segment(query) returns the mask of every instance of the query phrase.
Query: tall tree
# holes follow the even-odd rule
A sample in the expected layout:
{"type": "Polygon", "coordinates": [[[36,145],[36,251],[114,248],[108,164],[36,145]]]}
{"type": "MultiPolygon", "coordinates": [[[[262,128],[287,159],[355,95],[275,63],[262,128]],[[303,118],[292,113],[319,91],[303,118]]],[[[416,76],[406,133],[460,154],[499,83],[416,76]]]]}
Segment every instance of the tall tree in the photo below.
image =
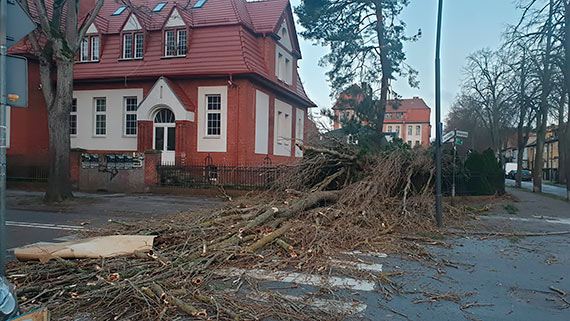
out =
{"type": "Polygon", "coordinates": [[[501,129],[508,127],[512,122],[512,93],[508,89],[508,84],[509,74],[506,59],[502,56],[500,52],[484,49],[474,53],[467,58],[468,63],[464,70],[465,76],[463,89],[463,95],[468,96],[477,103],[479,107],[473,110],[475,114],[489,131],[493,148],[499,155],[502,147],[503,138],[501,134],[501,129]]]}
{"type": "Polygon", "coordinates": [[[318,44],[330,47],[330,52],[321,59],[321,64],[333,66],[327,74],[335,96],[354,82],[367,83],[371,86],[380,85],[380,93],[378,103],[374,105],[376,117],[375,130],[380,137],[388,96],[390,80],[397,74],[408,76],[410,84],[414,86],[418,85],[415,78],[416,72],[408,66],[404,64],[405,56],[403,49],[403,42],[417,39],[421,32],[414,36],[409,37],[404,34],[405,23],[398,18],[403,8],[408,5],[409,0],[302,0],[301,4],[295,10],[304,29],[300,34],[305,38],[315,40],[318,44]]]}
{"type": "Polygon", "coordinates": [[[513,111],[516,116],[514,120],[517,131],[517,162],[516,187],[521,187],[522,183],[522,175],[524,151],[527,144],[534,120],[538,103],[538,99],[540,90],[540,83],[536,74],[537,57],[527,42],[516,33],[507,32],[507,41],[500,50],[504,51],[505,55],[509,57],[508,65],[509,71],[509,79],[508,90],[513,93],[513,111]]]}
{"type": "Polygon", "coordinates": [[[558,29],[562,32],[561,40],[562,38],[563,50],[564,54],[562,60],[561,68],[564,80],[564,85],[566,96],[567,97],[565,107],[562,104],[559,110],[558,120],[559,126],[559,155],[560,153],[559,163],[560,175],[564,177],[565,179],[567,190],[567,200],[570,200],[570,106],[570,34],[570,0],[562,0],[563,27],[558,29]]]}
{"type": "Polygon", "coordinates": [[[104,3],[104,0],[94,0],[92,8],[80,16],[79,1],[59,0],[48,1],[40,0],[21,0],[24,8],[37,22],[38,26],[35,31],[28,36],[28,40],[39,61],[42,92],[47,106],[49,139],[49,169],[48,184],[45,196],[46,202],[58,202],[72,197],[69,168],[70,137],[69,132],[69,116],[72,103],[74,58],[89,27],[94,21],[104,3]]]}
{"type": "Polygon", "coordinates": [[[554,55],[556,46],[555,31],[557,24],[556,13],[557,15],[560,2],[559,0],[524,0],[521,6],[523,13],[519,22],[513,29],[515,32],[520,33],[522,38],[532,45],[539,54],[540,60],[538,74],[540,78],[540,100],[536,118],[536,128],[537,136],[533,167],[533,192],[542,192],[542,179],[544,163],[543,158],[546,130],[551,104],[551,97],[553,86],[553,79],[554,55]]]}

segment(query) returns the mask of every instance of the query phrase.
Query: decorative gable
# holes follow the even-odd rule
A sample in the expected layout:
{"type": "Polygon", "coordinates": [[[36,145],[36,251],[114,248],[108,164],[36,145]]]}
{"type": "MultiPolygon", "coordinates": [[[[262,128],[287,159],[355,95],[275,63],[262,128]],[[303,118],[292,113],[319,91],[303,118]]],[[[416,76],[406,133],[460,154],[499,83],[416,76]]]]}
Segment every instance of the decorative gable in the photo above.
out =
{"type": "Polygon", "coordinates": [[[278,36],[280,37],[279,42],[282,45],[291,52],[293,51],[293,47],[291,39],[291,33],[288,27],[287,23],[287,19],[284,19],[279,29],[278,30],[278,36]]]}
{"type": "Polygon", "coordinates": [[[170,85],[166,78],[160,77],[140,104],[137,110],[137,120],[153,120],[153,115],[156,110],[160,108],[167,107],[173,111],[176,120],[181,120],[194,121],[194,112],[188,110],[176,93],[170,85]]]}
{"type": "Polygon", "coordinates": [[[170,16],[165,25],[166,28],[177,27],[182,27],[186,26],[186,25],[180,14],[177,9],[178,8],[174,8],[170,16]]]}
{"type": "Polygon", "coordinates": [[[142,27],[137,18],[134,14],[131,14],[124,26],[123,31],[129,31],[140,30],[143,28],[142,27]]]}
{"type": "Polygon", "coordinates": [[[91,24],[87,30],[86,34],[97,34],[99,33],[97,28],[96,27],[94,23],[92,24],[91,24]]]}

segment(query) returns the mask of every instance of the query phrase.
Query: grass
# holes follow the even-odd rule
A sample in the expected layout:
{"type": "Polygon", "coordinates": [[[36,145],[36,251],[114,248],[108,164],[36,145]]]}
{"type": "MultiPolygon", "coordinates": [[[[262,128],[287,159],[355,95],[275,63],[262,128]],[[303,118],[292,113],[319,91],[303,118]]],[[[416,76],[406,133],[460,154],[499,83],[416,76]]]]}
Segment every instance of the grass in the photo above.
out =
{"type": "Polygon", "coordinates": [[[418,236],[435,240],[444,240],[445,238],[445,236],[443,234],[439,233],[419,232],[421,233],[417,233],[418,236]]]}
{"type": "Polygon", "coordinates": [[[506,204],[508,205],[504,205],[504,208],[507,212],[508,213],[512,215],[516,214],[519,210],[515,205],[511,204],[506,204]]]}

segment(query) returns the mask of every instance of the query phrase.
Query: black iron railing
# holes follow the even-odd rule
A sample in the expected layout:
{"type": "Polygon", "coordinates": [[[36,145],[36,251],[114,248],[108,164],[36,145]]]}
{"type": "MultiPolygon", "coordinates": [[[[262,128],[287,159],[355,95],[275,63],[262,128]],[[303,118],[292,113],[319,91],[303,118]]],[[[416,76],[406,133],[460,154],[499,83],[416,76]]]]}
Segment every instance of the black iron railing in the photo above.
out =
{"type": "Polygon", "coordinates": [[[263,166],[225,166],[209,164],[203,165],[157,165],[158,186],[188,187],[201,188],[205,187],[218,186],[237,189],[265,189],[270,187],[273,182],[277,179],[282,171],[281,167],[263,166]]]}

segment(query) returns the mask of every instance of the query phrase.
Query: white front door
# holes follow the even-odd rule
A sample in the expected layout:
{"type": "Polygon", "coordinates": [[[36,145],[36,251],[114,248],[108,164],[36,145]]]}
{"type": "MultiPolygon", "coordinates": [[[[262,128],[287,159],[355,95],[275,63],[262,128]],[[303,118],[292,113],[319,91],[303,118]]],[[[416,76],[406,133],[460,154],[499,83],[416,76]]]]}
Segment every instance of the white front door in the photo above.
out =
{"type": "Polygon", "coordinates": [[[154,130],[153,149],[162,151],[162,158],[161,163],[164,165],[175,165],[175,151],[176,135],[174,114],[168,108],[163,108],[158,110],[154,118],[154,130]]]}

